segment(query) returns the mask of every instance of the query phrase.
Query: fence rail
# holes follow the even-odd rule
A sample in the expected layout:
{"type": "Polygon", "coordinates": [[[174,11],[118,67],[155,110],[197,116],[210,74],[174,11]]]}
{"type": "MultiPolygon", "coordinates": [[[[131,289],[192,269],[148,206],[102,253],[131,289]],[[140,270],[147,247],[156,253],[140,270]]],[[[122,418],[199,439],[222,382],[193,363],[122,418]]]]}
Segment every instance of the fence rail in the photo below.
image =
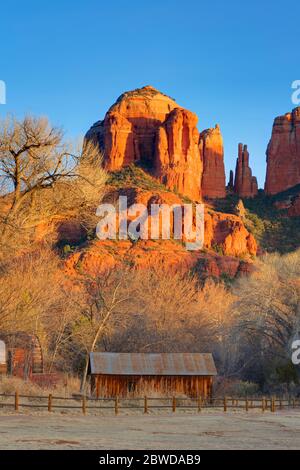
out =
{"type": "Polygon", "coordinates": [[[268,411],[273,412],[289,408],[289,409],[300,408],[300,399],[296,398],[260,397],[231,397],[227,396],[208,399],[204,399],[200,396],[196,398],[178,397],[155,397],[147,396],[143,397],[127,398],[116,397],[112,398],[93,398],[84,396],[68,397],[62,397],[51,395],[20,395],[17,390],[14,394],[0,394],[0,408],[13,408],[16,412],[23,408],[44,408],[51,412],[55,409],[74,409],[81,410],[84,415],[89,410],[114,410],[116,416],[122,410],[140,410],[147,414],[150,410],[161,409],[168,409],[174,413],[178,410],[193,409],[198,412],[205,409],[216,409],[224,411],[225,413],[229,410],[243,410],[247,412],[251,410],[258,409],[264,412],[268,411]],[[25,403],[24,399],[30,401],[25,403]]]}

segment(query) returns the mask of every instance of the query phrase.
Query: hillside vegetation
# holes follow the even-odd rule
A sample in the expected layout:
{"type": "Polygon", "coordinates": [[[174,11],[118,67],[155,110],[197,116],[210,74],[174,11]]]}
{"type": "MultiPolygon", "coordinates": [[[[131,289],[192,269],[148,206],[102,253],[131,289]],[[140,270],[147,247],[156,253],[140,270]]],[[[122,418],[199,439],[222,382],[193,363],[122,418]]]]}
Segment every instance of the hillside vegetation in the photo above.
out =
{"type": "MultiPolygon", "coordinates": [[[[273,196],[267,196],[261,190],[256,197],[243,199],[243,203],[246,210],[244,220],[246,227],[255,237],[263,251],[270,252],[288,253],[297,249],[300,245],[300,217],[287,217],[287,209],[277,209],[275,205],[277,202],[286,200],[288,197],[292,197],[300,191],[299,185],[283,193],[273,196]]],[[[215,209],[227,213],[235,213],[235,209],[239,201],[238,195],[229,194],[226,198],[215,202],[214,205],[215,209]]]]}

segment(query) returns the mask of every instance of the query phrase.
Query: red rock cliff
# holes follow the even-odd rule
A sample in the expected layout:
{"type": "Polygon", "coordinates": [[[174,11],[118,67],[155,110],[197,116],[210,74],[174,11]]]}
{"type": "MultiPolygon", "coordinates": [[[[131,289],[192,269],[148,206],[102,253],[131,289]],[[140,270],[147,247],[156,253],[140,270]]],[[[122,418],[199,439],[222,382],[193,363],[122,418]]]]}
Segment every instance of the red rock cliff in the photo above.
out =
{"type": "Polygon", "coordinates": [[[223,141],[219,126],[220,125],[216,125],[215,128],[208,129],[201,132],[200,137],[199,146],[203,161],[202,193],[204,197],[211,198],[222,198],[226,196],[226,192],[225,185],[226,185],[225,176],[224,158],[223,141]]]}
{"type": "Polygon", "coordinates": [[[203,167],[198,145],[199,139],[199,133],[196,127],[197,121],[197,116],[191,112],[183,109],[177,108],[172,111],[168,116],[165,122],[159,127],[156,141],[155,174],[167,188],[176,190],[180,193],[189,197],[193,200],[201,200],[201,180],[203,167]]]}
{"type": "Polygon", "coordinates": [[[300,107],[296,107],[292,112],[279,117],[275,118],[273,126],[271,138],[267,148],[267,169],[265,187],[266,194],[274,194],[283,191],[300,183],[300,107]]]}

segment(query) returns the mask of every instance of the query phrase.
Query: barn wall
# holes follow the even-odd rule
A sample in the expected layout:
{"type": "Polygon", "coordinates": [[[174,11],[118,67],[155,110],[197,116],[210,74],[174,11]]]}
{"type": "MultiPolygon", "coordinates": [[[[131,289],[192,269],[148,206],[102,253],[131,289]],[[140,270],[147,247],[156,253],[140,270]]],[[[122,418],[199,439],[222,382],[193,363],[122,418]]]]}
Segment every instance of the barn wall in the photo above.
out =
{"type": "Polygon", "coordinates": [[[92,393],[99,397],[131,397],[155,394],[165,396],[174,396],[186,395],[190,397],[196,397],[200,395],[203,397],[211,397],[212,393],[212,377],[208,376],[130,376],[108,375],[96,375],[91,378],[92,393]]]}

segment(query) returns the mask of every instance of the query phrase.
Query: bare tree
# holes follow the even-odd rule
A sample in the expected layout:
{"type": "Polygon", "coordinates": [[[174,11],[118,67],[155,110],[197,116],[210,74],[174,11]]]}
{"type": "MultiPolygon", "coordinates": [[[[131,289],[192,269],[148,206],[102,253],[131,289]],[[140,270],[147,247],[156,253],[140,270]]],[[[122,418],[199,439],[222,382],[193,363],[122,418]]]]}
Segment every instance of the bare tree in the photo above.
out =
{"type": "Polygon", "coordinates": [[[45,248],[41,248],[34,251],[19,256],[2,265],[0,284],[0,330],[5,333],[24,332],[37,335],[41,342],[45,352],[45,357],[52,332],[48,327],[49,322],[49,318],[55,317],[59,318],[62,310],[67,308],[68,300],[61,286],[62,282],[62,274],[59,269],[60,265],[60,259],[50,250],[45,248]]]}
{"type": "Polygon", "coordinates": [[[70,177],[74,177],[74,164],[71,163],[70,156],[66,147],[62,143],[62,132],[58,129],[50,126],[46,118],[38,118],[26,117],[21,121],[11,118],[6,119],[1,126],[0,141],[0,172],[2,188],[11,193],[11,201],[9,213],[11,215],[18,209],[25,199],[29,201],[33,197],[35,192],[42,189],[48,189],[61,178],[70,177]]]}
{"type": "Polygon", "coordinates": [[[235,374],[238,375],[251,370],[254,378],[259,378],[260,371],[266,373],[266,363],[276,362],[280,360],[289,364],[291,356],[291,343],[294,337],[300,334],[300,251],[286,255],[272,254],[264,257],[256,263],[256,271],[249,277],[240,278],[233,288],[236,296],[236,300],[233,306],[233,313],[235,317],[230,334],[234,348],[234,356],[231,356],[231,364],[234,365],[235,374]]]}
{"type": "MultiPolygon", "coordinates": [[[[106,274],[93,278],[88,278],[84,280],[84,295],[83,302],[79,303],[80,315],[74,325],[72,337],[76,342],[77,346],[79,343],[85,351],[85,364],[81,384],[81,392],[85,390],[89,361],[89,354],[94,351],[101,337],[112,321],[112,317],[120,313],[119,307],[126,299],[121,291],[122,277],[120,273],[107,272],[106,274]]],[[[120,320],[113,319],[115,324],[120,320]]]]}
{"type": "Polygon", "coordinates": [[[0,224],[1,242],[4,244],[13,239],[21,230],[29,232],[43,219],[67,212],[71,215],[80,216],[84,225],[89,226],[95,222],[95,207],[99,202],[103,194],[106,180],[106,174],[102,167],[101,155],[91,144],[86,147],[83,155],[81,143],[76,147],[63,142],[62,130],[51,126],[46,118],[25,117],[21,122],[11,117],[0,124],[0,185],[3,196],[0,201],[0,224]]]}

